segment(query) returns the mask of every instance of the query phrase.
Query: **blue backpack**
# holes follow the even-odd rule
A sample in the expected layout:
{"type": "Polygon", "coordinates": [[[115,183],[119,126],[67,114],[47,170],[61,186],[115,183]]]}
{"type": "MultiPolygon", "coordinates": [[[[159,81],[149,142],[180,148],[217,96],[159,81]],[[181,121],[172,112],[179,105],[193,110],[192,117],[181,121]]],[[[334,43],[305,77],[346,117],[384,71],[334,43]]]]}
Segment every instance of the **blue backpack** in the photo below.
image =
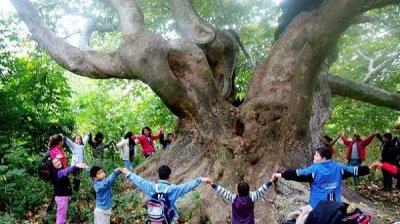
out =
{"type": "Polygon", "coordinates": [[[159,191],[157,183],[155,186],[155,190],[156,192],[147,203],[147,212],[148,220],[150,223],[171,224],[174,213],[171,204],[169,200],[168,195],[169,188],[167,187],[163,192],[159,191]]]}

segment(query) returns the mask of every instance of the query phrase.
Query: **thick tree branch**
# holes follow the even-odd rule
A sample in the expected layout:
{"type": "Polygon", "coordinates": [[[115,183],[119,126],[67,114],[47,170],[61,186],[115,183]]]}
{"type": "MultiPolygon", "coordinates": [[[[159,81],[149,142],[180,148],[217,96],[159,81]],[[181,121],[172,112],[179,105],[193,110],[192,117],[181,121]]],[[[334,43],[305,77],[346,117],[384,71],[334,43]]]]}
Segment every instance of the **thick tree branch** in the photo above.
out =
{"type": "Polygon", "coordinates": [[[143,14],[136,0],[102,0],[112,7],[118,15],[120,23],[120,28],[123,35],[127,36],[131,35],[136,36],[140,35],[143,32],[147,30],[146,26],[145,26],[143,14]]]}
{"type": "Polygon", "coordinates": [[[375,67],[374,66],[376,59],[370,59],[369,68],[368,67],[368,72],[367,74],[362,82],[364,83],[368,83],[373,79],[377,77],[382,71],[392,64],[393,61],[397,59],[400,54],[400,44],[398,44],[395,50],[391,53],[390,53],[388,58],[382,62],[382,63],[375,67]]]}
{"type": "Polygon", "coordinates": [[[209,43],[215,39],[215,33],[212,27],[208,26],[196,13],[190,0],[170,0],[172,11],[179,29],[182,34],[187,38],[197,44],[204,44],[209,43]]]}
{"type": "MultiPolygon", "coordinates": [[[[258,96],[263,95],[264,106],[266,110],[272,105],[283,105],[289,108],[287,116],[287,127],[293,127],[294,133],[307,133],[309,129],[309,125],[303,122],[312,116],[312,112],[311,108],[315,85],[325,59],[340,36],[351,24],[354,18],[371,9],[393,4],[400,2],[400,0],[361,0],[357,1],[351,0],[325,0],[319,8],[313,11],[300,13],[288,26],[274,45],[269,53],[270,56],[259,66],[251,82],[245,104],[252,104],[257,105],[258,96]],[[284,85],[291,94],[288,96],[284,92],[277,94],[277,85],[284,85]],[[270,98],[268,96],[273,94],[280,97],[270,98]]],[[[254,109],[261,108],[259,105],[254,109]]]]}
{"type": "Polygon", "coordinates": [[[400,94],[396,93],[392,93],[375,87],[339,76],[333,75],[329,75],[329,86],[333,95],[336,95],[351,98],[372,104],[374,105],[381,106],[397,110],[400,110],[400,94]]]}
{"type": "Polygon", "coordinates": [[[93,19],[95,20],[90,21],[87,25],[82,32],[80,36],[80,48],[83,49],[87,50],[91,49],[90,45],[90,41],[92,36],[94,32],[109,32],[114,31],[118,29],[118,24],[113,23],[101,24],[100,24],[98,19],[93,19]]]}
{"type": "Polygon", "coordinates": [[[31,3],[27,0],[11,0],[12,3],[23,20],[28,27],[33,37],[38,43],[40,47],[44,48],[55,61],[68,70],[77,74],[89,77],[98,78],[120,77],[124,75],[125,71],[121,65],[116,51],[105,53],[99,53],[92,51],[82,51],[58,37],[54,35],[44,23],[31,3]]]}

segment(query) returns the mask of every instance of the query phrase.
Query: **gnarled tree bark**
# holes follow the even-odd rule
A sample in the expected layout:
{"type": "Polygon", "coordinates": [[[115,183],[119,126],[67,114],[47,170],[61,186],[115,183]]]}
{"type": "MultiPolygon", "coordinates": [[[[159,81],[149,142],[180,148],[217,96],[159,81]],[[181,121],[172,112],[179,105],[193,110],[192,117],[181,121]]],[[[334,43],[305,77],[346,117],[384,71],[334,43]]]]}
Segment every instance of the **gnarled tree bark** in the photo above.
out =
{"type": "MultiPolygon", "coordinates": [[[[217,29],[200,18],[189,0],[170,0],[171,8],[179,29],[183,34],[181,39],[168,42],[159,35],[151,32],[145,25],[140,6],[136,0],[104,0],[116,12],[120,19],[119,27],[123,36],[121,46],[109,52],[97,52],[75,48],[54,35],[42,21],[29,0],[11,0],[19,14],[29,28],[35,40],[63,67],[79,75],[95,78],[115,78],[138,79],[149,85],[165,104],[179,119],[176,129],[177,139],[170,150],[159,153],[138,168],[138,174],[145,176],[154,176],[161,161],[173,168],[173,182],[181,182],[197,176],[209,176],[234,192],[239,180],[246,180],[253,189],[268,179],[275,170],[290,168],[298,168],[310,164],[313,149],[322,145],[322,126],[331,114],[331,93],[354,98],[387,107],[399,110],[400,104],[399,95],[374,89],[381,94],[371,97],[371,87],[363,85],[363,90],[355,90],[355,86],[328,75],[324,68],[324,62],[329,50],[351,23],[352,19],[368,10],[400,2],[396,0],[327,0],[316,10],[301,14],[294,19],[271,49],[268,57],[257,66],[244,103],[237,108],[231,104],[234,91],[234,71],[239,50],[234,37],[227,31],[217,29]],[[358,91],[355,95],[350,89],[358,91]]],[[[304,185],[283,182],[277,195],[273,192],[256,206],[256,223],[277,223],[280,218],[293,208],[293,200],[307,201],[304,185]]],[[[214,223],[225,223],[230,213],[230,206],[226,204],[209,188],[199,188],[203,205],[193,217],[193,223],[199,223],[207,219],[214,223]]]]}

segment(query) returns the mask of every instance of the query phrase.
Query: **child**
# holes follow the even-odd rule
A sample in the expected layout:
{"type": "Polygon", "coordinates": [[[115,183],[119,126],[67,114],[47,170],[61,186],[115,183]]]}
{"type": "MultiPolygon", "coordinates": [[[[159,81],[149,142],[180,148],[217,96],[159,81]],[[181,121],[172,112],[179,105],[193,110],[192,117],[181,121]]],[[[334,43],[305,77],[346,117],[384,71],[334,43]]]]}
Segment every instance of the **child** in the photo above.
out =
{"type": "MultiPolygon", "coordinates": [[[[132,168],[132,165],[130,159],[130,151],[131,153],[130,146],[132,145],[132,141],[134,145],[134,141],[135,137],[134,134],[131,132],[127,132],[123,139],[118,143],[116,145],[117,148],[120,149],[121,157],[123,161],[125,167],[129,170],[133,169],[132,168]]],[[[134,159],[134,154],[133,157],[134,159]]]]}
{"type": "Polygon", "coordinates": [[[369,175],[369,168],[367,167],[347,166],[343,164],[335,162],[331,160],[331,152],[327,147],[317,148],[314,157],[314,164],[307,168],[295,170],[288,170],[282,173],[276,173],[270,178],[274,181],[278,178],[282,177],[289,180],[297,180],[300,178],[307,176],[312,175],[310,198],[309,202],[313,209],[317,206],[320,201],[329,200],[339,202],[341,202],[341,187],[342,189],[341,181],[346,171],[354,176],[369,175]]]}
{"type": "Polygon", "coordinates": [[[135,143],[138,144],[140,143],[142,148],[142,152],[146,158],[150,157],[155,152],[154,141],[155,140],[159,139],[164,130],[160,129],[158,134],[156,135],[151,135],[151,129],[147,126],[142,129],[142,135],[135,139],[135,143]]]}
{"type": "Polygon", "coordinates": [[[214,183],[213,182],[212,186],[220,195],[231,203],[232,203],[232,224],[241,224],[239,223],[248,224],[254,224],[254,203],[262,197],[264,193],[266,193],[268,189],[272,184],[272,181],[268,181],[255,191],[250,193],[250,187],[246,182],[242,182],[238,184],[237,189],[238,195],[232,193],[226,189],[214,183]]]}
{"type": "Polygon", "coordinates": [[[59,158],[52,158],[52,163],[54,168],[51,180],[54,186],[54,192],[55,200],[57,208],[56,220],[56,224],[62,224],[66,223],[66,219],[68,206],[68,201],[72,195],[72,191],[68,175],[72,173],[77,173],[81,169],[86,168],[85,164],[81,163],[72,166],[67,168],[63,168],[63,166],[59,158]]]}
{"type": "MultiPolygon", "coordinates": [[[[386,133],[382,136],[381,134],[377,134],[377,138],[381,141],[381,147],[380,145],[381,153],[381,162],[385,162],[389,163],[393,165],[396,165],[396,158],[397,154],[395,151],[394,144],[392,141],[392,136],[390,133],[386,133]]],[[[383,190],[391,190],[393,185],[392,176],[389,172],[384,169],[382,169],[383,181],[383,190]]]]}
{"type": "MultiPolygon", "coordinates": [[[[83,141],[81,135],[76,135],[73,139],[73,141],[66,136],[64,134],[63,138],[64,142],[65,142],[72,152],[72,160],[71,165],[75,165],[79,163],[86,163],[84,146],[87,142],[89,138],[89,134],[88,134],[84,137],[83,141]]],[[[80,185],[79,172],[74,174],[73,184],[73,188],[75,191],[79,191],[80,185]]]]}
{"type": "Polygon", "coordinates": [[[160,144],[164,147],[162,148],[163,150],[167,149],[167,148],[174,140],[174,135],[173,133],[169,133],[167,134],[167,138],[165,141],[164,137],[164,133],[162,133],[160,137],[160,144]]]}
{"type": "Polygon", "coordinates": [[[66,136],[64,135],[63,141],[64,139],[64,141],[70,149],[72,153],[72,160],[71,165],[75,165],[79,163],[85,163],[86,161],[84,147],[87,142],[88,142],[89,138],[89,134],[88,134],[82,139],[81,135],[76,135],[73,139],[73,141],[66,136]]]}
{"type": "MultiPolygon", "coordinates": [[[[365,159],[366,159],[366,147],[370,144],[374,137],[375,137],[376,133],[370,135],[363,140],[358,134],[354,134],[352,138],[352,141],[349,141],[347,137],[339,133],[340,136],[344,144],[346,145],[347,149],[347,160],[349,161],[349,165],[354,166],[360,166],[365,159]]],[[[359,178],[355,176],[354,178],[353,176],[353,184],[354,186],[358,186],[359,182],[359,178]]]]}
{"type": "Polygon", "coordinates": [[[92,150],[93,157],[96,158],[103,159],[104,151],[104,149],[110,147],[111,145],[114,141],[113,140],[109,141],[111,142],[103,143],[103,134],[99,132],[95,135],[94,142],[92,139],[92,133],[89,133],[89,137],[88,144],[91,146],[92,150]]]}
{"type": "Polygon", "coordinates": [[[333,156],[334,158],[336,152],[333,146],[334,146],[334,145],[340,137],[339,135],[334,141],[329,135],[325,135],[323,136],[324,140],[325,147],[329,148],[331,150],[332,158],[333,160],[333,156]]]}
{"type": "Polygon", "coordinates": [[[111,186],[115,181],[120,173],[121,168],[115,169],[112,174],[105,178],[105,174],[102,168],[97,166],[93,166],[90,171],[90,176],[94,179],[93,185],[96,195],[96,207],[94,211],[94,224],[109,224],[110,222],[112,203],[112,190],[111,186]]]}
{"type": "Polygon", "coordinates": [[[212,183],[211,179],[207,178],[197,178],[189,182],[182,184],[176,185],[169,182],[171,174],[171,170],[167,165],[162,165],[158,170],[159,179],[160,179],[157,183],[148,181],[124,168],[120,171],[125,174],[127,178],[131,180],[138,188],[144,192],[148,199],[151,199],[153,195],[163,192],[167,194],[170,204],[172,207],[172,216],[168,218],[174,222],[178,219],[178,210],[175,204],[176,200],[180,197],[192,190],[198,186],[203,182],[211,184],[212,183]]]}
{"type": "Polygon", "coordinates": [[[50,157],[53,158],[59,158],[64,169],[68,167],[67,163],[68,165],[67,159],[65,153],[62,148],[63,142],[64,144],[62,135],[58,134],[54,134],[56,135],[51,136],[49,140],[50,157]]]}

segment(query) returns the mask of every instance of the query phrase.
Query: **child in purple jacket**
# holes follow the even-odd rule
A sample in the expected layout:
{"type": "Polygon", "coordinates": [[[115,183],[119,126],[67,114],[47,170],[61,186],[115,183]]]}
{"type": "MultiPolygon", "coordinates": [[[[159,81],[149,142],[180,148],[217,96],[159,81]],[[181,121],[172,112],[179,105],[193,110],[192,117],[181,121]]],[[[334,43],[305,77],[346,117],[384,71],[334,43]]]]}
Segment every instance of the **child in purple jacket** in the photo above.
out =
{"type": "Polygon", "coordinates": [[[245,182],[240,182],[237,187],[238,194],[233,194],[228,190],[222,187],[217,184],[213,183],[212,186],[220,195],[227,200],[232,203],[232,224],[254,224],[254,203],[258,200],[267,192],[268,188],[272,185],[272,181],[268,181],[255,191],[250,193],[250,189],[249,185],[245,182]]]}
{"type": "Polygon", "coordinates": [[[81,163],[65,168],[63,166],[59,158],[53,158],[51,162],[52,162],[54,168],[52,172],[52,176],[51,181],[54,186],[54,193],[57,210],[56,219],[56,224],[62,224],[66,223],[67,212],[69,199],[72,195],[72,190],[70,182],[68,175],[72,173],[77,173],[80,169],[84,169],[86,166],[85,164],[81,163]]]}

